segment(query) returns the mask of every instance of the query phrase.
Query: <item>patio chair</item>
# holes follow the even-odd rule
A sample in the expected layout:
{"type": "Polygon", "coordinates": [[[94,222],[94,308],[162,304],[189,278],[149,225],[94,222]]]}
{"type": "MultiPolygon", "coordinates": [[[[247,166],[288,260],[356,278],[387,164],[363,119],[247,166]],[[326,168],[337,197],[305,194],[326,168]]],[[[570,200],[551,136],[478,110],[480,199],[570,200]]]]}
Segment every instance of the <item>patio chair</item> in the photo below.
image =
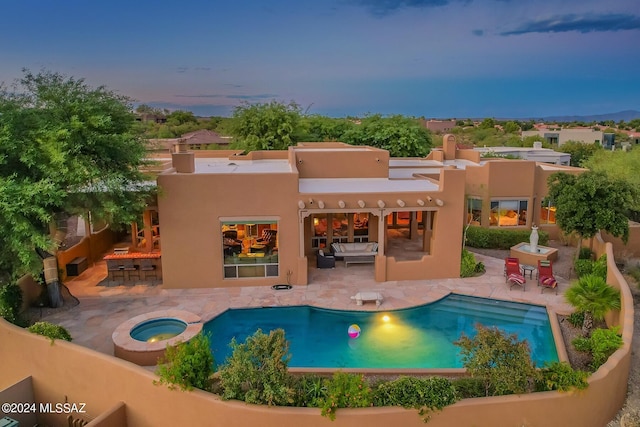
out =
{"type": "Polygon", "coordinates": [[[317,259],[317,268],[323,268],[321,269],[331,268],[335,268],[335,257],[333,256],[325,255],[323,250],[319,250],[318,252],[317,259]]]}
{"type": "Polygon", "coordinates": [[[538,286],[541,286],[541,293],[543,293],[545,289],[555,289],[556,295],[558,290],[558,283],[553,274],[552,262],[548,260],[538,260],[538,269],[537,278],[538,286]]]}
{"type": "Polygon", "coordinates": [[[513,258],[509,257],[505,259],[505,268],[506,282],[510,284],[510,289],[516,285],[521,286],[524,293],[525,289],[526,279],[521,273],[520,264],[518,258],[513,258]]]}

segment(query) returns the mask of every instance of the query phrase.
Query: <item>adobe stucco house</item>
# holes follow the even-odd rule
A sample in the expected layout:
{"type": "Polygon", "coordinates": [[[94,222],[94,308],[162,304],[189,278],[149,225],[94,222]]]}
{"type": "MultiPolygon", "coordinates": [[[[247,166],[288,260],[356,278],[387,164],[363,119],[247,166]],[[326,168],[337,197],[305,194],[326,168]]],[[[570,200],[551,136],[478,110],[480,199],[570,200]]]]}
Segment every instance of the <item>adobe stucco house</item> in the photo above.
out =
{"type": "Polygon", "coordinates": [[[351,146],[340,143],[302,143],[285,151],[259,151],[243,155],[182,151],[172,154],[173,167],[158,176],[158,210],[162,232],[162,265],[164,286],[170,288],[214,287],[305,283],[319,249],[329,252],[332,243],[377,242],[377,255],[369,259],[377,281],[459,277],[463,227],[467,221],[478,226],[528,228],[534,223],[552,234],[557,233],[552,207],[540,205],[546,193],[546,178],[555,171],[578,173],[581,169],[517,160],[480,161],[479,152],[456,147],[454,136],[445,135],[443,149],[432,151],[427,158],[390,158],[387,151],[364,146],[351,146]],[[391,244],[396,238],[419,242],[415,255],[409,259],[391,251],[391,244]]]}

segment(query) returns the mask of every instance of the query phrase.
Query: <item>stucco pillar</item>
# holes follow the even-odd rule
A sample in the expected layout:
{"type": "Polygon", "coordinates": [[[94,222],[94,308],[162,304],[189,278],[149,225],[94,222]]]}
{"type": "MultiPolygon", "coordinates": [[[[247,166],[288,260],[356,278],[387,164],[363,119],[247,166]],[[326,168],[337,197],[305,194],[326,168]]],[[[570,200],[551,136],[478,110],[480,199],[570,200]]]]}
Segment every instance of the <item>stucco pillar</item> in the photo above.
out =
{"type": "Polygon", "coordinates": [[[417,212],[411,210],[410,215],[410,220],[409,218],[410,224],[410,230],[409,239],[412,240],[418,236],[418,227],[417,216],[417,212]]]}

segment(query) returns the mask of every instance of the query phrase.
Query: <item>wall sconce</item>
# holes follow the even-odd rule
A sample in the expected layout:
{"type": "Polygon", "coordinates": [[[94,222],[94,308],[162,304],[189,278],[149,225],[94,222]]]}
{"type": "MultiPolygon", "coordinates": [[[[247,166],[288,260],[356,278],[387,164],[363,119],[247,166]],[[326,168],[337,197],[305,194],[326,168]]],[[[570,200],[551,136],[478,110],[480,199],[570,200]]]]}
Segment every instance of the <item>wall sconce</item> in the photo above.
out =
{"type": "Polygon", "coordinates": [[[357,202],[359,207],[362,208],[364,208],[366,205],[364,201],[362,200],[358,200],[358,202],[357,202]]]}
{"type": "Polygon", "coordinates": [[[436,199],[436,204],[441,207],[445,204],[444,203],[441,199],[436,199]]]}
{"type": "Polygon", "coordinates": [[[298,201],[298,206],[300,209],[304,209],[305,207],[305,203],[301,200],[298,201]]]}
{"type": "Polygon", "coordinates": [[[325,205],[323,201],[321,200],[319,201],[318,202],[318,206],[320,209],[324,209],[325,205]]]}
{"type": "Polygon", "coordinates": [[[379,200],[378,199],[377,204],[380,208],[384,208],[385,206],[385,202],[381,200],[379,200]]]}
{"type": "Polygon", "coordinates": [[[399,199],[397,201],[398,206],[403,207],[405,206],[405,202],[403,200],[399,199]]]}
{"type": "Polygon", "coordinates": [[[420,199],[417,199],[417,204],[420,206],[424,206],[425,203],[424,200],[420,199]]]}
{"type": "Polygon", "coordinates": [[[338,203],[339,207],[341,208],[345,208],[346,205],[344,201],[343,200],[339,200],[338,203]]]}

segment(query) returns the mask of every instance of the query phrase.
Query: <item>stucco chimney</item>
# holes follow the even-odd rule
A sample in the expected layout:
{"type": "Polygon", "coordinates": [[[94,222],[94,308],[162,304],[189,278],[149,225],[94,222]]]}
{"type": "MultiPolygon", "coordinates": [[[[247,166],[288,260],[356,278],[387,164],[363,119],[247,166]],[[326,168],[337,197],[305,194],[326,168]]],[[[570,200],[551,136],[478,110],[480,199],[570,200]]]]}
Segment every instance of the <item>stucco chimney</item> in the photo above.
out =
{"type": "Polygon", "coordinates": [[[187,150],[188,147],[185,140],[181,139],[178,144],[178,151],[172,154],[172,163],[177,173],[195,173],[195,157],[194,153],[187,150]]]}
{"type": "Polygon", "coordinates": [[[443,144],[444,160],[455,160],[456,156],[456,140],[454,135],[450,134],[445,134],[443,137],[443,144]]]}

